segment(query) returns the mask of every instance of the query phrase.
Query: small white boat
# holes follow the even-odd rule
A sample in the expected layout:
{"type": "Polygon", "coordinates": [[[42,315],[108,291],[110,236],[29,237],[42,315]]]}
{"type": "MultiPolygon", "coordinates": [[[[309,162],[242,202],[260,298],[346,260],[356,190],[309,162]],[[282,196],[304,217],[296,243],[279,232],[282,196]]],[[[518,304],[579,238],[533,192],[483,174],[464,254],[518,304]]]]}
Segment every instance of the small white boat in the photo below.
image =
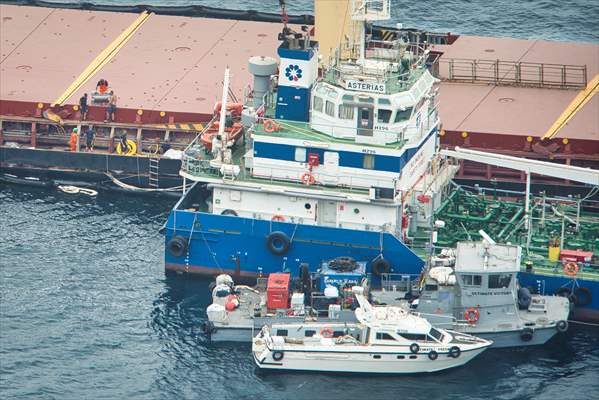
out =
{"type": "Polygon", "coordinates": [[[358,323],[339,323],[335,324],[317,323],[275,324],[263,327],[259,335],[253,339],[252,350],[254,360],[259,368],[264,369],[379,374],[409,374],[434,372],[464,365],[493,344],[491,341],[461,333],[435,328],[423,318],[407,312],[401,308],[388,306],[378,307],[372,306],[361,293],[361,288],[354,288],[354,293],[361,307],[355,310],[358,323]],[[297,339],[297,332],[304,332],[303,338],[297,339]],[[295,334],[292,339],[287,336],[292,330],[295,334]]]}
{"type": "Polygon", "coordinates": [[[83,188],[75,186],[64,185],[60,185],[59,184],[58,189],[65,193],[70,194],[83,194],[92,197],[96,196],[99,193],[96,191],[91,189],[83,188]]]}

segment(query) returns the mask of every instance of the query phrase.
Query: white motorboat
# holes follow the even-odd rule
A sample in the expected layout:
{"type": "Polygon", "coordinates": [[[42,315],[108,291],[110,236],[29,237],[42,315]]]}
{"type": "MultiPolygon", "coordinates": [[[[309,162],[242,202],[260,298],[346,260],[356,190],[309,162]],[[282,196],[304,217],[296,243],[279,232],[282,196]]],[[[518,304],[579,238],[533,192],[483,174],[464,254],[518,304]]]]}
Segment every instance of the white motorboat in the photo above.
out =
{"type": "Polygon", "coordinates": [[[381,307],[372,306],[361,293],[362,289],[358,287],[353,289],[360,306],[355,312],[358,322],[333,324],[316,322],[310,323],[275,324],[263,327],[259,335],[253,339],[252,352],[257,366],[262,369],[380,374],[408,374],[434,372],[464,365],[490,346],[493,342],[466,334],[435,328],[427,321],[398,307],[387,306],[381,307]],[[303,332],[303,338],[298,338],[298,332],[303,332]],[[294,332],[294,337],[289,337],[289,332],[294,332]]]}

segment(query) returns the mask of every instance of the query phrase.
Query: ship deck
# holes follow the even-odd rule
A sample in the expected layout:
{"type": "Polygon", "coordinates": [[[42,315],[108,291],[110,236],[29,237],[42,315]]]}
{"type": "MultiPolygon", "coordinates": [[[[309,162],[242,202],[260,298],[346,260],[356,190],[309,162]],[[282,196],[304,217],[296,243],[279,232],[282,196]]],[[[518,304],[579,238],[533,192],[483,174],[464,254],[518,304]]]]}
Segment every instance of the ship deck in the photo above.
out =
{"type": "MultiPolygon", "coordinates": [[[[114,57],[66,100],[67,105],[76,104],[83,93],[92,91],[100,78],[106,78],[119,98],[120,115],[134,120],[137,110],[143,110],[142,122],[166,122],[171,116],[178,122],[205,120],[212,112],[214,104],[221,96],[222,78],[225,67],[231,67],[233,92],[241,100],[251,80],[247,67],[248,57],[255,55],[275,56],[278,44],[277,35],[282,26],[274,23],[159,15],[152,15],[132,36],[114,57]]],[[[2,19],[0,49],[0,115],[14,115],[21,111],[14,104],[50,103],[57,99],[98,54],[137,18],[137,14],[6,5],[0,6],[2,19]]],[[[442,82],[440,93],[440,116],[448,136],[442,140],[450,144],[460,144],[472,140],[472,146],[484,147],[490,140],[485,134],[537,138],[543,135],[579,91],[571,89],[538,88],[442,82]],[[470,133],[467,139],[458,137],[461,132],[470,133]]],[[[433,51],[442,52],[440,74],[444,75],[443,62],[450,59],[495,59],[526,62],[586,65],[588,81],[599,72],[599,45],[461,35],[450,45],[433,45],[433,51]]],[[[591,142],[599,150],[599,96],[595,96],[559,133],[557,137],[591,142]]],[[[90,115],[103,117],[103,110],[96,111],[92,108],[90,115]]],[[[589,143],[584,142],[580,151],[588,153],[589,143]]],[[[497,147],[507,139],[498,136],[497,147]]]]}

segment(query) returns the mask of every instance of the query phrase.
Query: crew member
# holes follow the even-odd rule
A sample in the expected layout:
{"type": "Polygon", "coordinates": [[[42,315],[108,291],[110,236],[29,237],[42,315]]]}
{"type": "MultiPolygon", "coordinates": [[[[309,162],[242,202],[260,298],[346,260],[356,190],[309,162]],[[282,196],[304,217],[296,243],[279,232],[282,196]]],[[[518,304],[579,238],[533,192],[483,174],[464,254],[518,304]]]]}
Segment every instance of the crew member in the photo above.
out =
{"type": "Polygon", "coordinates": [[[78,133],[78,128],[74,127],[70,137],[69,143],[70,151],[74,152],[77,151],[78,133]]]}
{"type": "Polygon", "coordinates": [[[89,94],[85,93],[84,94],[79,100],[80,120],[86,120],[88,111],[88,95],[89,94]]]}
{"type": "Polygon", "coordinates": [[[97,92],[102,95],[106,93],[108,89],[108,84],[107,80],[103,79],[100,79],[97,84],[96,89],[97,92]]]}
{"type": "Polygon", "coordinates": [[[93,151],[95,133],[92,126],[90,125],[87,130],[86,133],[86,151],[90,151],[89,152],[93,151]]]}
{"type": "Polygon", "coordinates": [[[120,137],[121,153],[122,154],[127,154],[129,150],[129,147],[127,141],[127,131],[126,133],[125,129],[120,137]]]}
{"type": "Polygon", "coordinates": [[[114,122],[115,118],[116,107],[117,101],[117,97],[111,89],[110,93],[109,104],[106,111],[106,117],[105,122],[114,122]]]}

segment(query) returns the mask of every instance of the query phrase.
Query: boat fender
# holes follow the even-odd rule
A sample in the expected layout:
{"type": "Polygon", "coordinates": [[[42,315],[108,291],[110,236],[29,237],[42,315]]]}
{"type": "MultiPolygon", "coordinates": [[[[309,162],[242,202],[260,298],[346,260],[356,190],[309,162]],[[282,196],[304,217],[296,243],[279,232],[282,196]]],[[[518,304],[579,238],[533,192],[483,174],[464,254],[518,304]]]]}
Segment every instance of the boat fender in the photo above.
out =
{"type": "Polygon", "coordinates": [[[226,209],[221,212],[221,215],[234,216],[238,216],[238,213],[234,210],[230,209],[226,209]]]}
{"type": "Polygon", "coordinates": [[[266,133],[273,133],[278,127],[274,120],[270,119],[266,119],[263,123],[263,128],[266,133]]]}
{"type": "Polygon", "coordinates": [[[279,231],[271,232],[267,237],[266,244],[270,252],[276,255],[281,255],[285,254],[289,250],[290,244],[290,240],[288,236],[283,232],[279,231]]]}
{"type": "Polygon", "coordinates": [[[416,343],[412,343],[410,346],[410,351],[414,354],[418,353],[420,349],[419,345],[416,343]]]}
{"type": "Polygon", "coordinates": [[[464,312],[464,316],[467,322],[471,324],[475,324],[478,320],[480,316],[480,313],[478,309],[474,307],[470,307],[464,312]]]}
{"type": "Polygon", "coordinates": [[[285,222],[285,220],[284,216],[280,215],[274,215],[271,219],[272,221],[279,222],[285,222]]]}
{"type": "Polygon", "coordinates": [[[559,320],[556,325],[556,329],[560,332],[565,332],[568,330],[569,326],[568,322],[565,320],[559,320]]]}
{"type": "Polygon", "coordinates": [[[590,304],[592,300],[592,296],[591,292],[588,288],[584,287],[577,287],[574,292],[575,300],[575,304],[578,306],[585,306],[590,304]]]}
{"type": "Polygon", "coordinates": [[[569,262],[564,265],[563,270],[566,275],[572,277],[576,276],[579,270],[578,264],[574,262],[569,262]]]}
{"type": "Polygon", "coordinates": [[[533,329],[527,327],[522,330],[520,336],[522,341],[527,342],[531,341],[533,337],[534,333],[533,329]]]}
{"type": "Polygon", "coordinates": [[[308,186],[309,186],[315,183],[315,179],[312,173],[308,171],[307,171],[300,176],[300,181],[304,184],[308,186]]]}
{"type": "Polygon", "coordinates": [[[205,334],[210,335],[216,332],[216,328],[212,322],[210,321],[208,321],[203,323],[202,327],[205,334]]]}
{"type": "Polygon", "coordinates": [[[274,351],[272,354],[272,359],[275,361],[281,361],[284,357],[284,353],[281,351],[274,351]]]}
{"type": "Polygon", "coordinates": [[[518,306],[520,310],[528,310],[529,307],[532,301],[532,297],[530,292],[527,288],[523,287],[518,290],[518,306]]]}
{"type": "Polygon", "coordinates": [[[434,361],[435,360],[438,358],[438,354],[435,350],[431,350],[428,354],[429,359],[434,361]]]}
{"type": "Polygon", "coordinates": [[[453,358],[458,358],[461,354],[461,350],[458,346],[454,346],[449,349],[449,356],[453,358]]]}
{"type": "Polygon", "coordinates": [[[560,287],[562,288],[557,289],[555,293],[558,296],[564,297],[568,298],[568,299],[570,303],[570,309],[572,310],[577,303],[578,305],[578,300],[576,294],[571,292],[573,291],[569,288],[565,287],[560,287]]]}
{"type": "Polygon", "coordinates": [[[386,274],[390,272],[391,268],[391,266],[389,262],[383,258],[379,258],[378,260],[374,262],[371,268],[372,269],[372,273],[377,276],[381,276],[382,274],[386,274]]]}
{"type": "Polygon", "coordinates": [[[180,257],[184,255],[187,250],[187,241],[184,237],[180,236],[174,236],[167,242],[167,247],[172,255],[176,257],[180,257]]]}

